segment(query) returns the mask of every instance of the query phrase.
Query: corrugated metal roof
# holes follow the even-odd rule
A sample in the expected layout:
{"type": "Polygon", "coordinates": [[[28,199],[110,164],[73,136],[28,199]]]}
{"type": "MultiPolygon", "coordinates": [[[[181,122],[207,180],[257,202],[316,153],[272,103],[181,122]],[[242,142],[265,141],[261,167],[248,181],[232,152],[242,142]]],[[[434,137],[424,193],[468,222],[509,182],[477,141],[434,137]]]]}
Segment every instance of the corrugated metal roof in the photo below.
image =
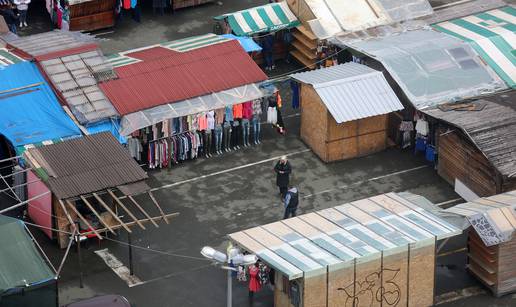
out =
{"type": "Polygon", "coordinates": [[[327,68],[290,75],[292,78],[312,85],[329,111],[337,122],[341,123],[368,117],[385,114],[403,109],[403,106],[389,85],[382,73],[361,64],[351,62],[327,68]]]}
{"type": "Polygon", "coordinates": [[[433,117],[444,121],[464,131],[471,140],[501,174],[508,177],[516,178],[516,91],[512,91],[507,93],[502,93],[476,101],[486,106],[481,111],[469,111],[465,110],[444,112],[437,108],[430,110],[424,112],[433,117]]]}
{"type": "Polygon", "coordinates": [[[516,56],[513,51],[516,46],[516,9],[509,6],[498,9],[492,10],[477,14],[432,25],[437,30],[458,38],[470,44],[480,55],[489,66],[496,71],[501,78],[512,88],[516,88],[516,56]]]}
{"type": "Polygon", "coordinates": [[[40,62],[40,65],[54,86],[54,87],[70,108],[74,115],[81,124],[87,124],[118,116],[118,114],[110,102],[98,86],[98,81],[110,79],[116,76],[110,64],[106,62],[104,56],[99,49],[91,51],[77,54],[69,55],[47,60],[40,62]]]}
{"type": "Polygon", "coordinates": [[[6,42],[10,48],[15,48],[17,52],[28,58],[44,57],[41,59],[49,59],[44,56],[53,54],[52,57],[63,56],[60,52],[65,52],[68,50],[77,50],[73,53],[77,53],[79,50],[83,51],[95,49],[97,48],[94,37],[90,35],[77,32],[54,30],[55,31],[46,32],[38,34],[20,37],[10,36],[6,36],[2,37],[6,42]]]}
{"type": "MultiPolygon", "coordinates": [[[[75,197],[143,180],[149,177],[130,155],[128,151],[120,144],[110,132],[105,132],[97,134],[90,135],[39,148],[34,148],[27,151],[41,167],[36,172],[40,174],[42,170],[46,176],[42,176],[51,191],[60,199],[75,197]]],[[[28,163],[32,163],[29,158],[28,163]]]]}
{"type": "Polygon", "coordinates": [[[263,72],[242,48],[237,41],[229,41],[186,52],[178,52],[159,46],[150,48],[127,54],[127,56],[141,61],[114,69],[120,78],[101,83],[100,87],[111,101],[119,113],[123,115],[165,104],[200,96],[266,80],[267,76],[263,72]]]}
{"type": "Polygon", "coordinates": [[[256,227],[228,235],[230,239],[238,245],[257,256],[269,265],[284,274],[290,279],[313,276],[327,273],[327,268],[331,270],[354,265],[355,261],[385,252],[391,253],[396,249],[405,251],[408,245],[433,243],[435,239],[439,240],[460,234],[461,230],[395,193],[389,193],[349,203],[266,225],[256,227]]]}
{"type": "Polygon", "coordinates": [[[493,9],[505,6],[508,4],[502,0],[473,0],[464,2],[462,1],[458,1],[455,3],[451,3],[448,5],[441,8],[436,8],[433,14],[429,16],[424,19],[427,23],[431,24],[441,22],[448,20],[459,18],[469,15],[474,14],[493,9]]]}
{"type": "Polygon", "coordinates": [[[455,38],[433,30],[426,29],[405,32],[395,35],[371,39],[365,41],[345,42],[346,45],[381,62],[404,92],[408,98],[417,109],[425,109],[439,104],[473,97],[497,91],[507,87],[491,68],[486,65],[469,45],[455,38]]]}
{"type": "Polygon", "coordinates": [[[445,212],[454,214],[465,217],[481,238],[486,246],[493,246],[511,240],[513,234],[516,229],[516,191],[510,192],[489,197],[481,198],[471,202],[460,204],[445,210],[445,212]]]}

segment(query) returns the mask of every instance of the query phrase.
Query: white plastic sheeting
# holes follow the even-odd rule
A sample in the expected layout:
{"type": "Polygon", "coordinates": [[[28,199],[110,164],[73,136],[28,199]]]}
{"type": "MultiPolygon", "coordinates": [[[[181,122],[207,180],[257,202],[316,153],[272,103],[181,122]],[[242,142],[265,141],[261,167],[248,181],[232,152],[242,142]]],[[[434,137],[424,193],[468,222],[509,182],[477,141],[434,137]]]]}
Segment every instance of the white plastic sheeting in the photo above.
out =
{"type": "Polygon", "coordinates": [[[126,136],[139,129],[144,128],[168,119],[185,116],[216,109],[261,98],[265,96],[257,84],[249,84],[228,90],[169,104],[162,105],[141,111],[128,114],[122,117],[121,122],[121,129],[120,134],[126,136]]]}
{"type": "Polygon", "coordinates": [[[402,89],[408,98],[416,108],[423,109],[447,102],[460,100],[507,88],[502,80],[495,74],[493,70],[484,64],[472,48],[467,44],[457,39],[432,30],[416,30],[387,37],[346,43],[350,47],[380,61],[402,89]]]}

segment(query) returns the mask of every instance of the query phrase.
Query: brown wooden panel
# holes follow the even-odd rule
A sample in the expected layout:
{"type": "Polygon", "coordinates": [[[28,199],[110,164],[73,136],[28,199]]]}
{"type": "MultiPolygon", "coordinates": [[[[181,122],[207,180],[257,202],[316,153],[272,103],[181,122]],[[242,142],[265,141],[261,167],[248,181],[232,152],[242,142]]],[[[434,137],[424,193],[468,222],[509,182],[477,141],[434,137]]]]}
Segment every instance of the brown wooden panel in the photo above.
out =
{"type": "Polygon", "coordinates": [[[303,84],[301,86],[301,127],[300,132],[301,138],[323,161],[327,161],[326,142],[325,144],[327,133],[326,129],[327,125],[327,111],[320,98],[311,85],[303,84]]]}
{"type": "Polygon", "coordinates": [[[315,277],[303,278],[303,306],[310,307],[326,307],[327,287],[326,273],[315,277]]]}
{"type": "Polygon", "coordinates": [[[358,121],[352,121],[338,124],[330,113],[328,113],[328,137],[327,141],[329,142],[345,138],[349,138],[357,135],[358,131],[358,121]]]}
{"type": "Polygon", "coordinates": [[[386,115],[388,114],[370,117],[358,120],[358,134],[360,135],[367,134],[379,131],[386,130],[387,128],[387,119],[388,115],[386,115]]]}
{"type": "Polygon", "coordinates": [[[387,140],[387,134],[385,130],[374,133],[359,136],[358,141],[358,155],[363,156],[378,152],[383,150],[386,148],[387,140]]]}
{"type": "Polygon", "coordinates": [[[327,144],[328,158],[326,162],[335,161],[353,158],[359,155],[357,143],[358,139],[354,137],[352,138],[344,139],[337,141],[332,142],[327,144]]]}
{"type": "Polygon", "coordinates": [[[434,242],[428,246],[417,248],[411,248],[409,262],[409,272],[408,299],[409,301],[408,306],[421,307],[433,305],[434,293],[435,261],[435,242],[434,242]]]}
{"type": "Polygon", "coordinates": [[[90,31],[112,27],[114,26],[114,11],[106,11],[108,12],[103,12],[95,14],[77,17],[70,18],[70,31],[90,31]]]}

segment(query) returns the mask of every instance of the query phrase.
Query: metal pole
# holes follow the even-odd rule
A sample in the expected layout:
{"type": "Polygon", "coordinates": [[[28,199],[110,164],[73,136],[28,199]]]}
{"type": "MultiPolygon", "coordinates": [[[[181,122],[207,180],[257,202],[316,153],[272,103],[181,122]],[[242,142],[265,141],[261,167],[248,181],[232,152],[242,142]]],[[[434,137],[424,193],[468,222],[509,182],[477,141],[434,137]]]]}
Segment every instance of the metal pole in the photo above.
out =
{"type": "Polygon", "coordinates": [[[134,276],[133,267],[132,251],[131,234],[128,232],[127,232],[128,236],[128,241],[129,259],[129,267],[131,277],[133,274],[134,276]]]}
{"type": "Polygon", "coordinates": [[[232,307],[232,272],[231,270],[227,270],[227,307],[232,307]]]}
{"type": "MultiPolygon", "coordinates": [[[[80,288],[83,288],[83,277],[82,264],[81,251],[80,238],[80,234],[77,230],[77,234],[75,235],[77,247],[78,259],[79,269],[80,277],[79,282],[80,280],[80,288]]],[[[77,221],[77,229],[81,229],[79,227],[79,223],[77,221]]]]}

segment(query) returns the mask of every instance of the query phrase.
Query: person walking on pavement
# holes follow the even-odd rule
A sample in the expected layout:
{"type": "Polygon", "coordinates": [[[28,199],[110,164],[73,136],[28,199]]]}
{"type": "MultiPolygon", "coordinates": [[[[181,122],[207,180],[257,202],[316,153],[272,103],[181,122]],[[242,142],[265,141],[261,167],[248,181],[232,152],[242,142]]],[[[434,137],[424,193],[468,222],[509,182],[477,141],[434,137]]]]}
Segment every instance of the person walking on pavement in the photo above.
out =
{"type": "Polygon", "coordinates": [[[17,7],[19,14],[19,24],[20,28],[25,27],[29,26],[28,25],[26,21],[27,19],[27,13],[29,5],[31,1],[32,0],[14,0],[14,3],[17,7]]]}
{"type": "Polygon", "coordinates": [[[273,170],[277,173],[276,184],[279,188],[280,194],[283,200],[285,197],[288,189],[290,176],[291,171],[292,171],[290,163],[288,161],[286,156],[282,156],[275,166],[273,170]]]}
{"type": "Polygon", "coordinates": [[[284,199],[284,203],[285,211],[283,219],[287,219],[290,217],[294,217],[296,216],[296,212],[299,204],[299,195],[298,191],[296,187],[291,187],[286,194],[285,198],[284,199]]]}

